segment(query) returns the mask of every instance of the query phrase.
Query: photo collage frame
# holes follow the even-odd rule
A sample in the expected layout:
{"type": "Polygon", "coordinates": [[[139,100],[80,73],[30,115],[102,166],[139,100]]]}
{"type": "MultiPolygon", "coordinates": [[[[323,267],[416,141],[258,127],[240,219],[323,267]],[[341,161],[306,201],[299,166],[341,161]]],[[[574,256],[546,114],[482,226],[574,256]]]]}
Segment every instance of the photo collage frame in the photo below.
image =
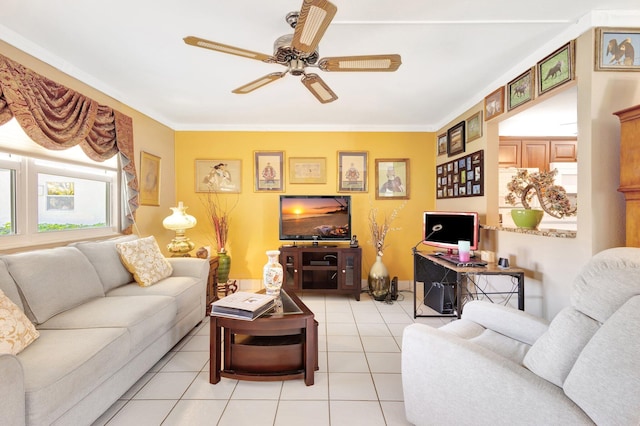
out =
{"type": "Polygon", "coordinates": [[[484,196],[484,150],[480,150],[459,158],[436,166],[437,185],[436,186],[436,195],[437,199],[468,197],[480,196],[484,196]]]}

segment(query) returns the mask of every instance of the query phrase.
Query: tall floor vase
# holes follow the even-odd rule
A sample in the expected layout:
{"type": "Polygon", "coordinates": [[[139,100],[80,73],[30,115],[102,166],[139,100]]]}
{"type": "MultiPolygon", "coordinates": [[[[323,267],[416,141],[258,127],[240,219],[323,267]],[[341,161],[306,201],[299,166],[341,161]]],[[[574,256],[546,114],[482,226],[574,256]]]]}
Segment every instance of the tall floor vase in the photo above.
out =
{"type": "Polygon", "coordinates": [[[229,275],[231,263],[231,259],[224,249],[218,253],[218,264],[219,262],[217,273],[217,283],[222,284],[227,283],[229,275]]]}
{"type": "Polygon", "coordinates": [[[382,256],[377,254],[375,263],[372,266],[369,272],[368,279],[368,283],[369,291],[375,300],[381,301],[386,299],[390,289],[390,277],[387,269],[382,260],[382,256]]]}

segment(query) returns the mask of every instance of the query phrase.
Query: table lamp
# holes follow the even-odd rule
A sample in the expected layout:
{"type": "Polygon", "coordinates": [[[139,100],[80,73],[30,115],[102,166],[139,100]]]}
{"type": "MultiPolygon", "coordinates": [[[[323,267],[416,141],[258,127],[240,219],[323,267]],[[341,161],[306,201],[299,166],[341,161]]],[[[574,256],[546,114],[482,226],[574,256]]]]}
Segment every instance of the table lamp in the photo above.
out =
{"type": "Polygon", "coordinates": [[[188,252],[194,249],[195,244],[186,237],[185,236],[186,229],[192,228],[197,224],[197,220],[193,216],[186,214],[187,207],[183,207],[183,202],[179,202],[178,206],[169,208],[174,212],[170,216],[166,217],[163,221],[164,228],[175,231],[175,236],[167,246],[168,251],[171,252],[173,257],[189,257],[188,252]]]}

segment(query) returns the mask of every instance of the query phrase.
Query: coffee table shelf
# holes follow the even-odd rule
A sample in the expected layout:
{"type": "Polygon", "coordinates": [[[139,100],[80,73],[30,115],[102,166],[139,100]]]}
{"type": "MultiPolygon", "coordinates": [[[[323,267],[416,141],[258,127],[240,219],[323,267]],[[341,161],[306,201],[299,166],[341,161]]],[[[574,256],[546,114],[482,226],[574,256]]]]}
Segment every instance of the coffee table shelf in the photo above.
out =
{"type": "Polygon", "coordinates": [[[304,378],[305,385],[314,385],[314,371],[318,369],[318,340],[317,330],[318,324],[313,314],[293,292],[288,293],[283,290],[281,294],[282,307],[275,312],[250,321],[214,316],[210,316],[210,355],[211,359],[210,376],[210,383],[214,384],[219,382],[221,377],[243,380],[262,381],[272,381],[304,378]]]}

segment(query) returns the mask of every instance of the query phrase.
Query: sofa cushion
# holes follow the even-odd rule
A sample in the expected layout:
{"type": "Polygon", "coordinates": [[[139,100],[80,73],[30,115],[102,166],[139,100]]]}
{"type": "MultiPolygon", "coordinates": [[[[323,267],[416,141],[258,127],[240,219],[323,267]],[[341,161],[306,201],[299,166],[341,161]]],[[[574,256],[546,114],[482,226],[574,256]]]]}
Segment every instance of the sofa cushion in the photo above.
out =
{"type": "Polygon", "coordinates": [[[76,247],[90,260],[96,270],[103,286],[105,293],[112,289],[121,285],[127,284],[133,281],[133,276],[124,265],[116,248],[117,243],[132,241],[139,238],[135,235],[128,235],[121,237],[115,238],[103,241],[74,243],[70,245],[76,247]]]}
{"type": "Polygon", "coordinates": [[[25,312],[31,321],[37,324],[42,323],[59,313],[79,305],[93,298],[104,296],[104,290],[95,269],[86,257],[75,247],[59,247],[52,249],[46,249],[8,255],[4,257],[9,271],[22,293],[24,301],[25,312]]]}
{"type": "Polygon", "coordinates": [[[584,348],[564,384],[564,390],[567,396],[585,411],[596,424],[605,424],[636,425],[640,424],[640,346],[640,296],[634,296],[607,320],[584,348]]]}
{"type": "Polygon", "coordinates": [[[633,296],[640,294],[640,287],[637,282],[628,278],[640,275],[640,259],[637,248],[627,247],[618,247],[602,251],[595,255],[582,269],[574,282],[571,298],[571,303],[578,310],[601,323],[605,323],[609,316],[633,296]]]}
{"type": "Polygon", "coordinates": [[[177,306],[177,320],[179,321],[192,311],[198,305],[200,297],[204,297],[205,291],[199,280],[193,277],[168,277],[149,287],[142,287],[134,283],[118,287],[107,293],[107,297],[122,296],[142,296],[155,295],[170,296],[176,299],[177,306]]]}
{"type": "Polygon", "coordinates": [[[17,285],[9,273],[6,264],[2,258],[0,258],[0,288],[8,298],[16,304],[20,309],[24,311],[24,309],[17,285]]]}
{"type": "Polygon", "coordinates": [[[172,274],[172,266],[162,254],[154,237],[150,236],[132,241],[117,243],[116,247],[125,266],[133,275],[136,282],[142,286],[150,286],[172,274]]]}
{"type": "Polygon", "coordinates": [[[16,355],[24,349],[38,337],[39,333],[21,310],[0,289],[0,354],[11,354],[16,355]]]}
{"type": "Polygon", "coordinates": [[[541,377],[561,387],[583,348],[600,327],[599,323],[571,307],[567,307],[557,314],[551,323],[548,329],[531,348],[523,360],[523,364],[530,370],[541,377]]]}
{"type": "Polygon", "coordinates": [[[19,358],[23,367],[26,393],[26,423],[32,425],[52,425],[56,419],[76,404],[92,390],[96,388],[126,363],[130,350],[129,337],[126,328],[94,328],[92,329],[41,330],[41,337],[19,354],[19,358]]]}
{"type": "Polygon", "coordinates": [[[38,326],[38,330],[53,329],[108,328],[124,328],[128,330],[131,350],[138,353],[177,323],[176,322],[177,306],[175,299],[167,296],[152,295],[150,296],[126,297],[107,297],[92,300],[75,308],[66,311],[53,317],[46,322],[38,326]]]}

